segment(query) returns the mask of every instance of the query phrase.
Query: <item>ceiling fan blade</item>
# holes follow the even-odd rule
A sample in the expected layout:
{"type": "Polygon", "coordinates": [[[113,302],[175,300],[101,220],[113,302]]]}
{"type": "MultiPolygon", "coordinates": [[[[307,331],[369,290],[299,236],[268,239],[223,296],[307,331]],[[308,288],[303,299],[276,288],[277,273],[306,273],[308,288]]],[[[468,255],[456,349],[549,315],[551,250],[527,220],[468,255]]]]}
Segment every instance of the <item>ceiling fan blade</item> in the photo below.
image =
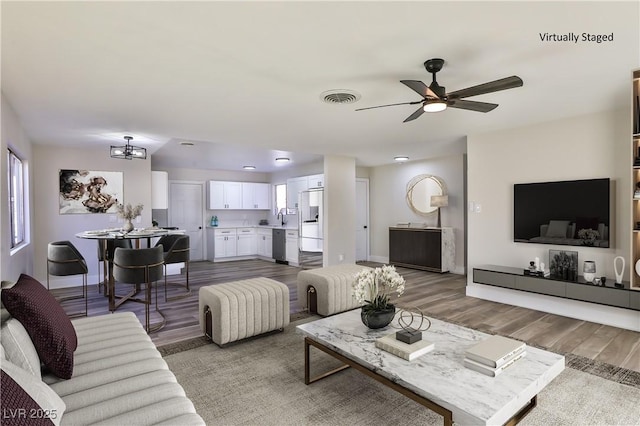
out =
{"type": "Polygon", "coordinates": [[[424,113],[424,110],[422,106],[402,122],[404,123],[414,120],[419,117],[424,113]]]}
{"type": "Polygon", "coordinates": [[[393,106],[404,105],[410,105],[422,103],[424,101],[414,101],[412,102],[408,102],[391,104],[375,106],[362,108],[357,109],[354,111],[359,111],[377,108],[393,106]]]}
{"type": "Polygon", "coordinates": [[[470,110],[484,113],[489,112],[498,107],[498,104],[481,102],[455,99],[448,102],[448,107],[470,110]]]}
{"type": "Polygon", "coordinates": [[[400,82],[404,84],[408,87],[416,92],[426,99],[428,97],[438,99],[440,98],[427,86],[421,81],[413,80],[401,80],[400,82]]]}
{"type": "Polygon", "coordinates": [[[516,76],[509,77],[486,83],[463,89],[449,93],[447,95],[449,99],[454,98],[458,99],[473,96],[500,91],[523,86],[523,80],[516,76]]]}

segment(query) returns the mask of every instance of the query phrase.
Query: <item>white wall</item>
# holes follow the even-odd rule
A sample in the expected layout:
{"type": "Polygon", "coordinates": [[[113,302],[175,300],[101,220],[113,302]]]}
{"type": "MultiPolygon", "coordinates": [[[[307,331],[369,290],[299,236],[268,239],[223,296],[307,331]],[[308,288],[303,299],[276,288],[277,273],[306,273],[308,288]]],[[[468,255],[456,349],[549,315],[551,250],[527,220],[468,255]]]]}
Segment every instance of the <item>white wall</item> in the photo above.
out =
{"type": "Polygon", "coordinates": [[[325,181],[324,202],[325,223],[323,229],[324,246],[323,265],[328,266],[340,263],[356,263],[356,171],[354,158],[334,156],[324,156],[324,177],[325,181]]]}
{"type": "MultiPolygon", "coordinates": [[[[134,222],[135,227],[151,227],[151,175],[150,160],[126,160],[109,158],[109,147],[74,149],[34,144],[33,149],[34,208],[35,226],[34,238],[35,250],[34,264],[35,276],[44,283],[46,279],[47,244],[52,241],[69,240],[76,246],[85,258],[89,267],[89,284],[95,284],[98,278],[97,253],[97,241],[76,238],[75,234],[86,230],[116,227],[122,224],[115,214],[81,214],[59,215],[59,169],[82,169],[98,171],[123,171],[124,202],[133,204],[142,203],[144,207],[140,223],[134,222]]],[[[82,284],[79,277],[53,278],[50,285],[54,288],[82,284]]]]}
{"type": "Polygon", "coordinates": [[[464,156],[462,152],[456,155],[370,168],[370,194],[371,260],[387,263],[389,257],[388,228],[395,225],[399,222],[423,222],[430,226],[437,226],[437,215],[426,217],[418,215],[412,211],[406,201],[406,185],[414,177],[421,174],[430,174],[438,176],[445,182],[449,195],[449,207],[442,208],[441,215],[442,226],[454,228],[456,252],[454,273],[465,274],[465,233],[464,156]]]}
{"type": "Polygon", "coordinates": [[[25,214],[28,219],[28,226],[25,244],[11,253],[11,229],[9,212],[7,148],[11,149],[23,162],[27,179],[26,189],[29,202],[27,206],[33,206],[33,191],[34,183],[31,177],[35,169],[33,165],[32,145],[23,130],[19,120],[14,110],[2,94],[1,99],[1,137],[2,159],[0,163],[0,225],[2,240],[0,247],[0,276],[2,280],[17,280],[22,272],[33,276],[34,238],[34,223],[33,216],[28,209],[25,214]]]}
{"type": "Polygon", "coordinates": [[[472,267],[483,264],[495,264],[524,268],[535,256],[548,264],[549,249],[575,250],[579,252],[579,269],[585,260],[596,261],[597,276],[606,276],[610,282],[614,279],[613,258],[619,255],[625,258],[627,266],[623,279],[628,280],[633,266],[630,260],[631,220],[631,174],[629,168],[632,163],[632,153],[630,136],[631,114],[627,109],[582,116],[502,131],[468,137],[468,200],[482,204],[482,213],[468,213],[468,276],[467,295],[589,321],[640,331],[637,312],[629,310],[476,284],[472,282],[472,267]],[[596,178],[608,177],[614,181],[611,206],[611,233],[613,239],[611,248],[601,248],[545,245],[513,242],[513,183],[520,183],[596,178]]]}
{"type": "MultiPolygon", "coordinates": [[[[631,188],[630,184],[631,144],[629,137],[630,122],[628,109],[588,115],[468,137],[468,201],[482,204],[482,213],[469,213],[468,224],[468,262],[469,272],[475,266],[483,264],[496,264],[523,268],[537,256],[548,265],[548,249],[578,250],[580,269],[584,260],[596,260],[597,274],[613,279],[613,258],[620,255],[626,259],[627,267],[624,280],[629,280],[631,217],[630,219],[631,188]],[[597,178],[608,177],[615,181],[611,214],[613,243],[611,248],[572,247],[522,243],[513,243],[513,184],[520,183],[597,178]]],[[[469,273],[468,282],[472,283],[472,277],[469,273]]]]}

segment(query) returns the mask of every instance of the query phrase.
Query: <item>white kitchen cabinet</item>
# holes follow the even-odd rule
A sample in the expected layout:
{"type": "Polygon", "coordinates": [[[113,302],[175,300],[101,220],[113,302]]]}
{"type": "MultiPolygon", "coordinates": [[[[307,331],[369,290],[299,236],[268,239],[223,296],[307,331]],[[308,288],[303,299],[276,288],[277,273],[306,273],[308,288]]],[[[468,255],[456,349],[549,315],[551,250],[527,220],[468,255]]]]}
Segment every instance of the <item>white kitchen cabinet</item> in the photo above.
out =
{"type": "Polygon", "coordinates": [[[270,208],[270,201],[271,197],[270,190],[270,184],[266,183],[242,182],[242,209],[267,210],[270,208]]]}
{"type": "Polygon", "coordinates": [[[236,209],[242,209],[242,183],[238,182],[214,181],[209,181],[209,210],[236,209]]]}
{"type": "Polygon", "coordinates": [[[151,174],[151,209],[168,209],[168,173],[165,171],[152,171],[151,174]]]}
{"type": "Polygon", "coordinates": [[[318,175],[313,175],[307,176],[307,189],[316,188],[323,188],[324,186],[324,175],[322,174],[316,174],[318,175]]]}
{"type": "Polygon", "coordinates": [[[272,234],[272,229],[258,229],[256,233],[257,243],[257,255],[263,257],[272,258],[272,241],[273,243],[272,234]]]}
{"type": "Polygon", "coordinates": [[[213,262],[215,258],[215,246],[216,248],[215,241],[215,229],[213,228],[208,227],[206,231],[206,240],[207,256],[207,260],[208,260],[213,262]]]}
{"type": "Polygon", "coordinates": [[[308,189],[308,181],[307,177],[301,177],[297,178],[287,179],[287,209],[297,209],[299,201],[299,192],[303,191],[308,189]]]}
{"type": "Polygon", "coordinates": [[[314,188],[324,188],[324,174],[313,175],[287,179],[287,209],[297,209],[299,201],[299,192],[314,188]]]}
{"type": "Polygon", "coordinates": [[[237,250],[237,236],[236,229],[214,229],[215,258],[217,259],[236,256],[237,250]]]}
{"type": "Polygon", "coordinates": [[[256,255],[257,251],[257,247],[256,232],[254,228],[237,228],[236,232],[237,234],[237,239],[236,256],[247,256],[256,255]]]}
{"type": "Polygon", "coordinates": [[[299,255],[298,230],[287,230],[285,234],[286,259],[289,263],[294,265],[298,265],[299,261],[299,255]]]}

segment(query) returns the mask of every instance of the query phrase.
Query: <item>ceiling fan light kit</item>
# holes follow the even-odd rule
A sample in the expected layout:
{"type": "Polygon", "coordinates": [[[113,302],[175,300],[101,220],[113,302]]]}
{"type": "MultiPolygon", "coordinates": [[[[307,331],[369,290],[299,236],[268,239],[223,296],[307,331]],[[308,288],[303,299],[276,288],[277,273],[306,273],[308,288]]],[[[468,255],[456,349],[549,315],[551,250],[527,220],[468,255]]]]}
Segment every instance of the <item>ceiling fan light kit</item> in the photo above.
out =
{"type": "Polygon", "coordinates": [[[443,101],[440,101],[436,100],[434,101],[425,101],[423,108],[424,112],[426,112],[431,113],[444,111],[447,107],[447,103],[443,101]]]}
{"type": "Polygon", "coordinates": [[[145,148],[134,146],[129,143],[134,139],[130,136],[123,136],[126,141],[126,145],[122,146],[111,146],[110,150],[110,154],[111,158],[123,159],[130,160],[134,158],[139,159],[147,159],[147,152],[145,148]]]}
{"type": "Polygon", "coordinates": [[[424,98],[418,101],[390,104],[356,109],[356,111],[392,106],[421,104],[421,107],[402,122],[412,121],[419,117],[425,112],[438,112],[446,110],[448,107],[486,113],[496,108],[498,104],[466,100],[464,98],[500,91],[523,86],[523,81],[516,75],[447,93],[444,86],[440,86],[436,79],[436,75],[442,68],[445,61],[439,58],[433,58],[424,62],[425,69],[432,74],[432,83],[428,86],[421,81],[415,80],[401,80],[400,82],[420,95],[424,98]]]}

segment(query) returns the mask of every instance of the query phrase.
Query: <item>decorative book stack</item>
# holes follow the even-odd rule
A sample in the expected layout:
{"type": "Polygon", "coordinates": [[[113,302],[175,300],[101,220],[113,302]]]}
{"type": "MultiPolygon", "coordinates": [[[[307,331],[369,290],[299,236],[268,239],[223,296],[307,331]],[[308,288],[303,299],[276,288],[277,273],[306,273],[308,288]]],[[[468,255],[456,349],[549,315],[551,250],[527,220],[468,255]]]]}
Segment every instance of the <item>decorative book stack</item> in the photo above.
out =
{"type": "Polygon", "coordinates": [[[411,361],[424,354],[430,351],[434,348],[434,343],[424,340],[418,340],[417,342],[409,344],[396,339],[396,333],[387,335],[377,339],[375,343],[376,347],[382,349],[406,360],[411,361]]]}
{"type": "Polygon", "coordinates": [[[492,377],[495,377],[511,366],[520,359],[526,356],[526,343],[500,336],[494,335],[470,348],[465,353],[464,365],[468,368],[492,377]]]}

